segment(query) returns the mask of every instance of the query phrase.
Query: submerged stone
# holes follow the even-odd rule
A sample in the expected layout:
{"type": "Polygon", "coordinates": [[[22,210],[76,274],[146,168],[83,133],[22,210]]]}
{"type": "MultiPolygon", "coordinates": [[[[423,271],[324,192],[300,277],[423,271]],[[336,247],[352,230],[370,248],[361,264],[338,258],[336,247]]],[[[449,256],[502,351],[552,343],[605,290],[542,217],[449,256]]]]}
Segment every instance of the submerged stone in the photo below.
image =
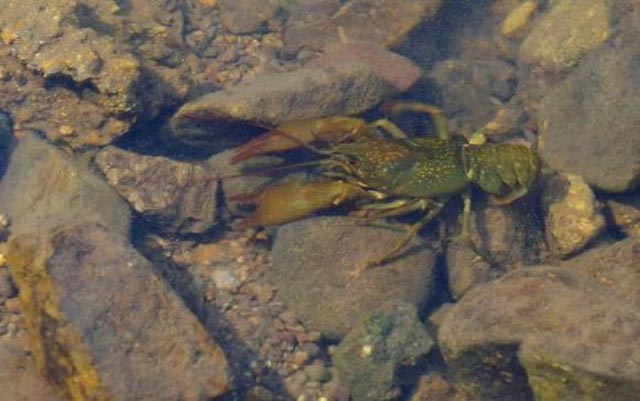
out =
{"type": "MultiPolygon", "coordinates": [[[[550,267],[537,267],[510,273],[499,279],[472,289],[446,313],[438,333],[438,342],[458,388],[473,400],[529,401],[534,399],[547,401],[616,399],[622,401],[635,400],[640,389],[640,315],[636,303],[631,303],[606,283],[576,270],[550,267]]],[[[627,278],[638,272],[627,269],[627,278]]]]}
{"type": "Polygon", "coordinates": [[[619,24],[621,32],[615,41],[584,58],[567,79],[557,86],[542,99],[539,107],[538,120],[541,156],[553,169],[582,176],[587,183],[598,189],[611,192],[626,192],[640,185],[640,137],[636,129],[640,124],[640,116],[637,111],[640,107],[640,78],[637,72],[637,60],[640,55],[640,43],[637,39],[640,29],[633,25],[640,16],[630,14],[627,19],[619,24]]]}
{"type": "Polygon", "coordinates": [[[286,73],[263,75],[251,81],[205,95],[186,104],[172,117],[175,135],[180,139],[186,141],[204,140],[214,142],[217,136],[235,133],[243,123],[269,127],[274,127],[286,121],[335,115],[348,115],[360,113],[372,108],[389,95],[395,92],[394,88],[377,75],[373,69],[365,64],[348,63],[324,68],[305,68],[286,73]]]}
{"type": "Polygon", "coordinates": [[[132,248],[125,237],[115,234],[96,224],[65,226],[40,235],[26,234],[10,241],[8,254],[12,275],[20,291],[19,295],[31,340],[32,351],[40,371],[70,399],[115,401],[154,400],[206,400],[225,393],[229,387],[228,366],[223,352],[179,298],[153,270],[149,262],[132,248]]]}
{"type": "Polygon", "coordinates": [[[410,368],[429,352],[434,344],[425,327],[418,319],[416,308],[412,305],[392,301],[374,312],[365,320],[351,330],[336,348],[333,360],[340,380],[349,390],[354,401],[380,401],[396,399],[400,394],[400,387],[410,385],[417,381],[417,375],[409,374],[410,368]]]}
{"type": "Polygon", "coordinates": [[[130,222],[130,210],[126,203],[118,194],[96,175],[82,166],[66,153],[52,145],[30,134],[21,139],[13,152],[5,175],[0,184],[0,210],[11,218],[11,235],[18,235],[26,233],[42,232],[59,225],[89,222],[99,223],[122,235],[128,235],[130,222]]]}
{"type": "Polygon", "coordinates": [[[398,225],[366,224],[355,219],[336,217],[321,217],[296,221],[282,226],[278,229],[272,252],[274,265],[266,272],[266,277],[277,289],[277,293],[286,304],[296,312],[308,327],[321,331],[326,338],[341,339],[356,323],[370,316],[371,312],[392,299],[406,302],[419,308],[425,305],[432,292],[436,251],[415,239],[399,257],[382,266],[371,268],[357,276],[351,275],[370,259],[384,255],[404,234],[398,225]]]}

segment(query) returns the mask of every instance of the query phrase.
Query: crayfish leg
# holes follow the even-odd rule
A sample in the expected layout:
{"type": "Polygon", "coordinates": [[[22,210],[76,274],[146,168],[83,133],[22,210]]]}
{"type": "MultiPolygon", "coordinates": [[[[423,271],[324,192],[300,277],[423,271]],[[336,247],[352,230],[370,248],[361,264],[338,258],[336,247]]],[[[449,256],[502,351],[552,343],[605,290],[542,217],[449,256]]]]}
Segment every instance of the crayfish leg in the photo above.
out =
{"type": "MultiPolygon", "coordinates": [[[[411,204],[414,210],[420,208],[424,208],[427,204],[432,207],[419,221],[407,227],[405,233],[387,253],[381,257],[369,260],[362,266],[353,271],[350,275],[354,277],[357,277],[372,267],[380,266],[390,261],[404,251],[407,246],[412,239],[417,236],[421,229],[438,215],[442,209],[443,204],[425,200],[421,200],[411,204]]],[[[405,213],[408,212],[405,208],[405,213]]]]}
{"type": "Polygon", "coordinates": [[[399,139],[403,139],[408,137],[406,133],[403,131],[396,125],[388,119],[378,119],[370,124],[370,127],[376,128],[380,128],[387,132],[394,138],[399,139]]]}
{"type": "Polygon", "coordinates": [[[470,228],[471,220],[472,204],[470,191],[466,190],[462,195],[463,199],[463,225],[461,234],[452,240],[457,240],[463,243],[483,260],[491,266],[497,266],[490,254],[480,249],[473,240],[470,228]]]}
{"type": "Polygon", "coordinates": [[[382,109],[391,113],[396,114],[409,111],[410,112],[414,112],[427,114],[432,118],[436,128],[436,132],[439,138],[444,139],[449,139],[448,126],[448,120],[440,107],[431,104],[420,102],[389,101],[383,105],[382,109]]]}

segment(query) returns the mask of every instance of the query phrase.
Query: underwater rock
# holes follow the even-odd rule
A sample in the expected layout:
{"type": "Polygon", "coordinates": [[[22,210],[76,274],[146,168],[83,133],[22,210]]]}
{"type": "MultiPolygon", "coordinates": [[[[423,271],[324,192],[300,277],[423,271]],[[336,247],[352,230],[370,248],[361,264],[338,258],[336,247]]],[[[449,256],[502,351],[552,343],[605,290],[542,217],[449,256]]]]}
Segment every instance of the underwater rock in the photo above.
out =
{"type": "Polygon", "coordinates": [[[511,38],[516,37],[522,33],[529,25],[535,14],[538,9],[539,5],[537,1],[528,0],[514,6],[509,12],[502,22],[500,28],[500,33],[505,36],[511,38]]]}
{"type": "MultiPolygon", "coordinates": [[[[6,299],[14,297],[16,294],[16,290],[11,279],[7,266],[0,265],[0,304],[5,303],[6,299]]],[[[3,254],[2,258],[7,257],[3,254]]],[[[6,260],[4,260],[4,261],[6,265],[6,260]]]]}
{"type": "Polygon", "coordinates": [[[233,33],[238,34],[246,34],[258,32],[264,30],[269,19],[273,18],[276,12],[280,7],[282,1],[278,0],[218,0],[218,5],[220,12],[220,20],[224,28],[233,33]]]}
{"type": "MultiPolygon", "coordinates": [[[[69,86],[77,85],[79,93],[82,87],[90,88],[98,94],[94,100],[109,112],[104,114],[102,123],[111,126],[110,130],[103,128],[101,132],[103,136],[100,144],[105,144],[126,131],[131,121],[126,115],[141,106],[137,101],[140,77],[140,63],[122,47],[117,46],[111,38],[101,36],[93,29],[81,27],[82,23],[78,22],[76,13],[81,6],[76,1],[64,0],[55,0],[47,3],[47,7],[36,7],[33,3],[16,1],[0,10],[0,27],[3,31],[3,35],[16,56],[33,71],[53,80],[69,80],[69,86]],[[77,25],[68,23],[75,20],[77,25]]],[[[75,135],[58,135],[75,144],[87,141],[75,135]]],[[[71,114],[67,119],[72,119],[71,114]]]]}
{"type": "Polygon", "coordinates": [[[0,183],[0,210],[11,218],[11,235],[42,232],[54,227],[67,224],[93,222],[101,224],[117,233],[128,236],[130,223],[130,210],[126,203],[118,194],[96,175],[84,168],[66,153],[29,133],[18,142],[13,152],[5,175],[0,183]]]}
{"type": "Polygon", "coordinates": [[[175,134],[180,140],[191,141],[198,139],[214,142],[218,135],[232,135],[243,123],[270,127],[274,127],[285,121],[334,115],[347,115],[356,114],[372,108],[386,97],[395,92],[393,88],[383,80],[367,65],[350,63],[324,68],[305,68],[286,73],[263,75],[250,81],[209,94],[189,102],[179,109],[172,119],[175,134]]]}
{"type": "Polygon", "coordinates": [[[322,55],[305,64],[305,67],[317,68],[326,67],[338,64],[347,63],[362,63],[367,65],[373,69],[378,76],[401,92],[408,90],[421,77],[423,73],[422,69],[411,60],[401,55],[388,50],[377,44],[366,42],[358,43],[343,43],[327,46],[322,55]]]}
{"type": "Polygon", "coordinates": [[[438,340],[445,360],[456,382],[456,387],[473,400],[482,401],[487,400],[522,401],[535,399],[549,401],[595,399],[635,400],[640,387],[640,314],[636,305],[629,302],[607,286],[571,269],[541,266],[512,272],[497,280],[473,288],[446,313],[438,333],[438,340]]]}
{"type": "Polygon", "coordinates": [[[640,235],[640,196],[632,194],[624,197],[606,200],[608,214],[611,216],[612,222],[615,228],[616,229],[628,236],[640,235]]]}
{"type": "Polygon", "coordinates": [[[419,308],[430,298],[436,252],[416,239],[396,260],[382,266],[372,268],[354,278],[351,273],[372,258],[383,255],[403,234],[398,225],[376,224],[365,224],[357,219],[334,217],[321,217],[302,220],[281,226],[277,232],[272,251],[274,265],[266,271],[266,277],[277,289],[278,296],[299,315],[306,327],[321,331],[326,338],[340,339],[358,322],[370,316],[371,312],[391,299],[407,302],[419,308]]]}
{"type": "Polygon", "coordinates": [[[8,162],[13,141],[13,132],[11,120],[10,115],[0,109],[0,178],[2,178],[8,162]]]}
{"type": "Polygon", "coordinates": [[[581,0],[560,0],[551,4],[548,12],[542,16],[534,25],[530,33],[521,45],[519,59],[526,64],[534,64],[539,68],[552,71],[560,71],[568,68],[578,63],[582,58],[607,40],[611,34],[610,20],[611,12],[611,0],[592,0],[588,2],[581,0]]]}
{"type": "MultiPolygon", "coordinates": [[[[640,116],[637,111],[640,107],[640,78],[637,72],[637,59],[640,54],[640,43],[637,39],[640,29],[622,22],[618,25],[622,31],[615,41],[584,58],[567,79],[547,94],[540,103],[538,117],[541,157],[555,170],[581,175],[589,185],[601,190],[613,192],[624,192],[637,187],[640,182],[640,136],[634,128],[640,125],[640,116]]],[[[633,14],[628,21],[633,22],[633,14]]]]}
{"type": "Polygon", "coordinates": [[[410,401],[469,401],[457,393],[447,378],[444,373],[435,372],[437,373],[431,373],[421,376],[411,396],[410,401]]]}
{"type": "Polygon", "coordinates": [[[216,221],[216,192],[218,187],[216,177],[201,165],[175,161],[165,157],[145,156],[113,147],[107,147],[96,156],[96,163],[109,183],[122,197],[126,199],[134,210],[147,218],[164,231],[182,234],[199,234],[211,229],[216,221]]]}
{"type": "Polygon", "coordinates": [[[307,0],[294,2],[288,7],[289,16],[285,27],[284,44],[284,52],[290,55],[295,54],[302,49],[318,51],[330,44],[343,42],[367,41],[387,47],[399,44],[415,26],[436,14],[441,4],[441,0],[357,0],[337,1],[307,0]]]}
{"type": "Polygon", "coordinates": [[[488,253],[500,268],[492,267],[464,243],[456,240],[452,241],[447,248],[447,273],[450,292],[454,299],[460,299],[467,291],[475,286],[502,276],[505,272],[517,269],[537,262],[538,256],[544,237],[542,230],[542,221],[538,217],[535,210],[529,210],[534,202],[528,199],[523,199],[513,205],[493,206],[478,206],[473,209],[471,220],[471,237],[481,250],[488,253]]]}
{"type": "Polygon", "coordinates": [[[229,386],[228,367],[224,354],[183,302],[154,271],[150,263],[129,245],[127,237],[107,230],[96,223],[62,227],[40,235],[27,234],[10,240],[8,253],[12,274],[20,291],[19,296],[23,307],[37,365],[50,381],[70,398],[104,400],[197,400],[213,398],[227,391],[229,386]]]}
{"type": "Polygon", "coordinates": [[[48,1],[9,1],[0,10],[0,27],[4,44],[19,61],[19,67],[15,67],[13,62],[7,62],[10,81],[15,79],[13,75],[22,75],[10,93],[15,100],[8,105],[24,128],[42,130],[49,139],[64,142],[75,148],[106,145],[129,130],[132,124],[143,118],[153,118],[161,110],[174,105],[186,94],[195,76],[193,69],[205,68],[196,64],[193,55],[183,41],[185,26],[191,18],[185,15],[192,6],[179,7],[165,2],[128,2],[125,7],[117,1],[52,0],[48,1]],[[34,85],[24,88],[25,80],[34,85]]]}
{"type": "Polygon", "coordinates": [[[54,387],[40,374],[32,357],[28,350],[24,349],[22,345],[27,342],[27,334],[24,330],[19,332],[14,336],[7,336],[0,338],[0,393],[3,401],[64,401],[62,397],[56,392],[54,387]]]}
{"type": "Polygon", "coordinates": [[[623,299],[628,303],[640,307],[640,269],[638,262],[640,258],[640,236],[636,235],[614,243],[599,246],[561,263],[560,267],[574,271],[578,273],[595,284],[608,289],[614,295],[623,299]]]}
{"type": "Polygon", "coordinates": [[[410,368],[428,353],[434,344],[425,327],[419,320],[415,306],[399,302],[391,302],[374,311],[368,318],[351,329],[335,349],[333,360],[339,379],[349,390],[354,401],[380,401],[397,399],[400,394],[400,387],[412,385],[417,379],[416,375],[409,374],[410,368]]]}
{"type": "Polygon", "coordinates": [[[476,62],[475,66],[462,60],[454,59],[444,60],[436,63],[428,75],[431,80],[437,84],[441,91],[443,112],[448,116],[455,116],[455,121],[470,133],[482,127],[493,118],[498,110],[497,102],[490,100],[497,95],[506,100],[513,95],[510,81],[514,79],[514,68],[505,62],[494,58],[476,62]]]}
{"type": "Polygon", "coordinates": [[[575,253],[582,249],[605,229],[606,223],[599,204],[589,186],[583,181],[581,177],[573,174],[557,174],[546,178],[543,188],[543,206],[545,210],[545,228],[547,240],[551,250],[556,256],[565,257],[575,253]]]}

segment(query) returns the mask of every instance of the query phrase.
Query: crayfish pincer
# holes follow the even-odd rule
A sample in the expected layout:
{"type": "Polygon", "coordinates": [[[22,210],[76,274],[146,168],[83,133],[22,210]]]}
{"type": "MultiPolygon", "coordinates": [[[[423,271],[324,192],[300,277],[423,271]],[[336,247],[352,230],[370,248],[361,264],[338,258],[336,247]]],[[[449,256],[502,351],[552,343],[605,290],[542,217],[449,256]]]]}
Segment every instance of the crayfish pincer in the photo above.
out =
{"type": "Polygon", "coordinates": [[[464,206],[461,239],[483,258],[490,259],[489,255],[481,253],[470,238],[471,187],[475,186],[494,197],[500,203],[507,204],[525,195],[533,185],[539,174],[540,164],[538,155],[526,145],[503,143],[499,144],[487,143],[482,134],[474,135],[468,142],[464,137],[450,136],[446,129],[446,120],[438,108],[427,104],[399,102],[386,109],[393,113],[408,111],[429,113],[434,120],[438,137],[430,138],[410,138],[394,124],[385,119],[367,123],[360,119],[349,117],[332,117],[321,119],[291,122],[269,132],[267,138],[260,138],[236,150],[239,160],[272,150],[304,146],[322,157],[314,163],[320,172],[317,180],[309,183],[289,182],[270,187],[253,197],[251,202],[256,204],[255,211],[239,223],[238,227],[277,225],[309,216],[321,210],[347,204],[352,205],[358,215],[369,218],[386,218],[420,211],[424,214],[418,221],[407,227],[405,235],[382,257],[368,261],[359,271],[375,265],[381,265],[400,255],[414,236],[440,212],[447,200],[461,194],[464,206]]]}

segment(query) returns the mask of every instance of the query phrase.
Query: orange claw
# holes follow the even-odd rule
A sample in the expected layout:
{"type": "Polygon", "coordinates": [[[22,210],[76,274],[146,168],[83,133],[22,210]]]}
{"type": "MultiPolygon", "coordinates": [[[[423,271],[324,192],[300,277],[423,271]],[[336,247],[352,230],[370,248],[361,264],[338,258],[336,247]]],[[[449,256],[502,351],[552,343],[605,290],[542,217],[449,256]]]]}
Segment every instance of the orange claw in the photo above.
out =
{"type": "Polygon", "coordinates": [[[239,222],[235,228],[244,229],[251,227],[277,225],[303,218],[309,216],[318,211],[342,204],[349,201],[367,197],[369,193],[359,186],[343,181],[336,181],[314,182],[307,183],[299,181],[290,181],[269,188],[257,195],[250,198],[244,197],[248,202],[257,204],[254,212],[239,222]]]}
{"type": "Polygon", "coordinates": [[[237,148],[231,160],[234,164],[260,154],[289,150],[318,140],[327,141],[338,141],[346,137],[362,136],[371,134],[370,128],[366,122],[358,118],[338,116],[324,118],[297,120],[287,122],[237,148]]]}

